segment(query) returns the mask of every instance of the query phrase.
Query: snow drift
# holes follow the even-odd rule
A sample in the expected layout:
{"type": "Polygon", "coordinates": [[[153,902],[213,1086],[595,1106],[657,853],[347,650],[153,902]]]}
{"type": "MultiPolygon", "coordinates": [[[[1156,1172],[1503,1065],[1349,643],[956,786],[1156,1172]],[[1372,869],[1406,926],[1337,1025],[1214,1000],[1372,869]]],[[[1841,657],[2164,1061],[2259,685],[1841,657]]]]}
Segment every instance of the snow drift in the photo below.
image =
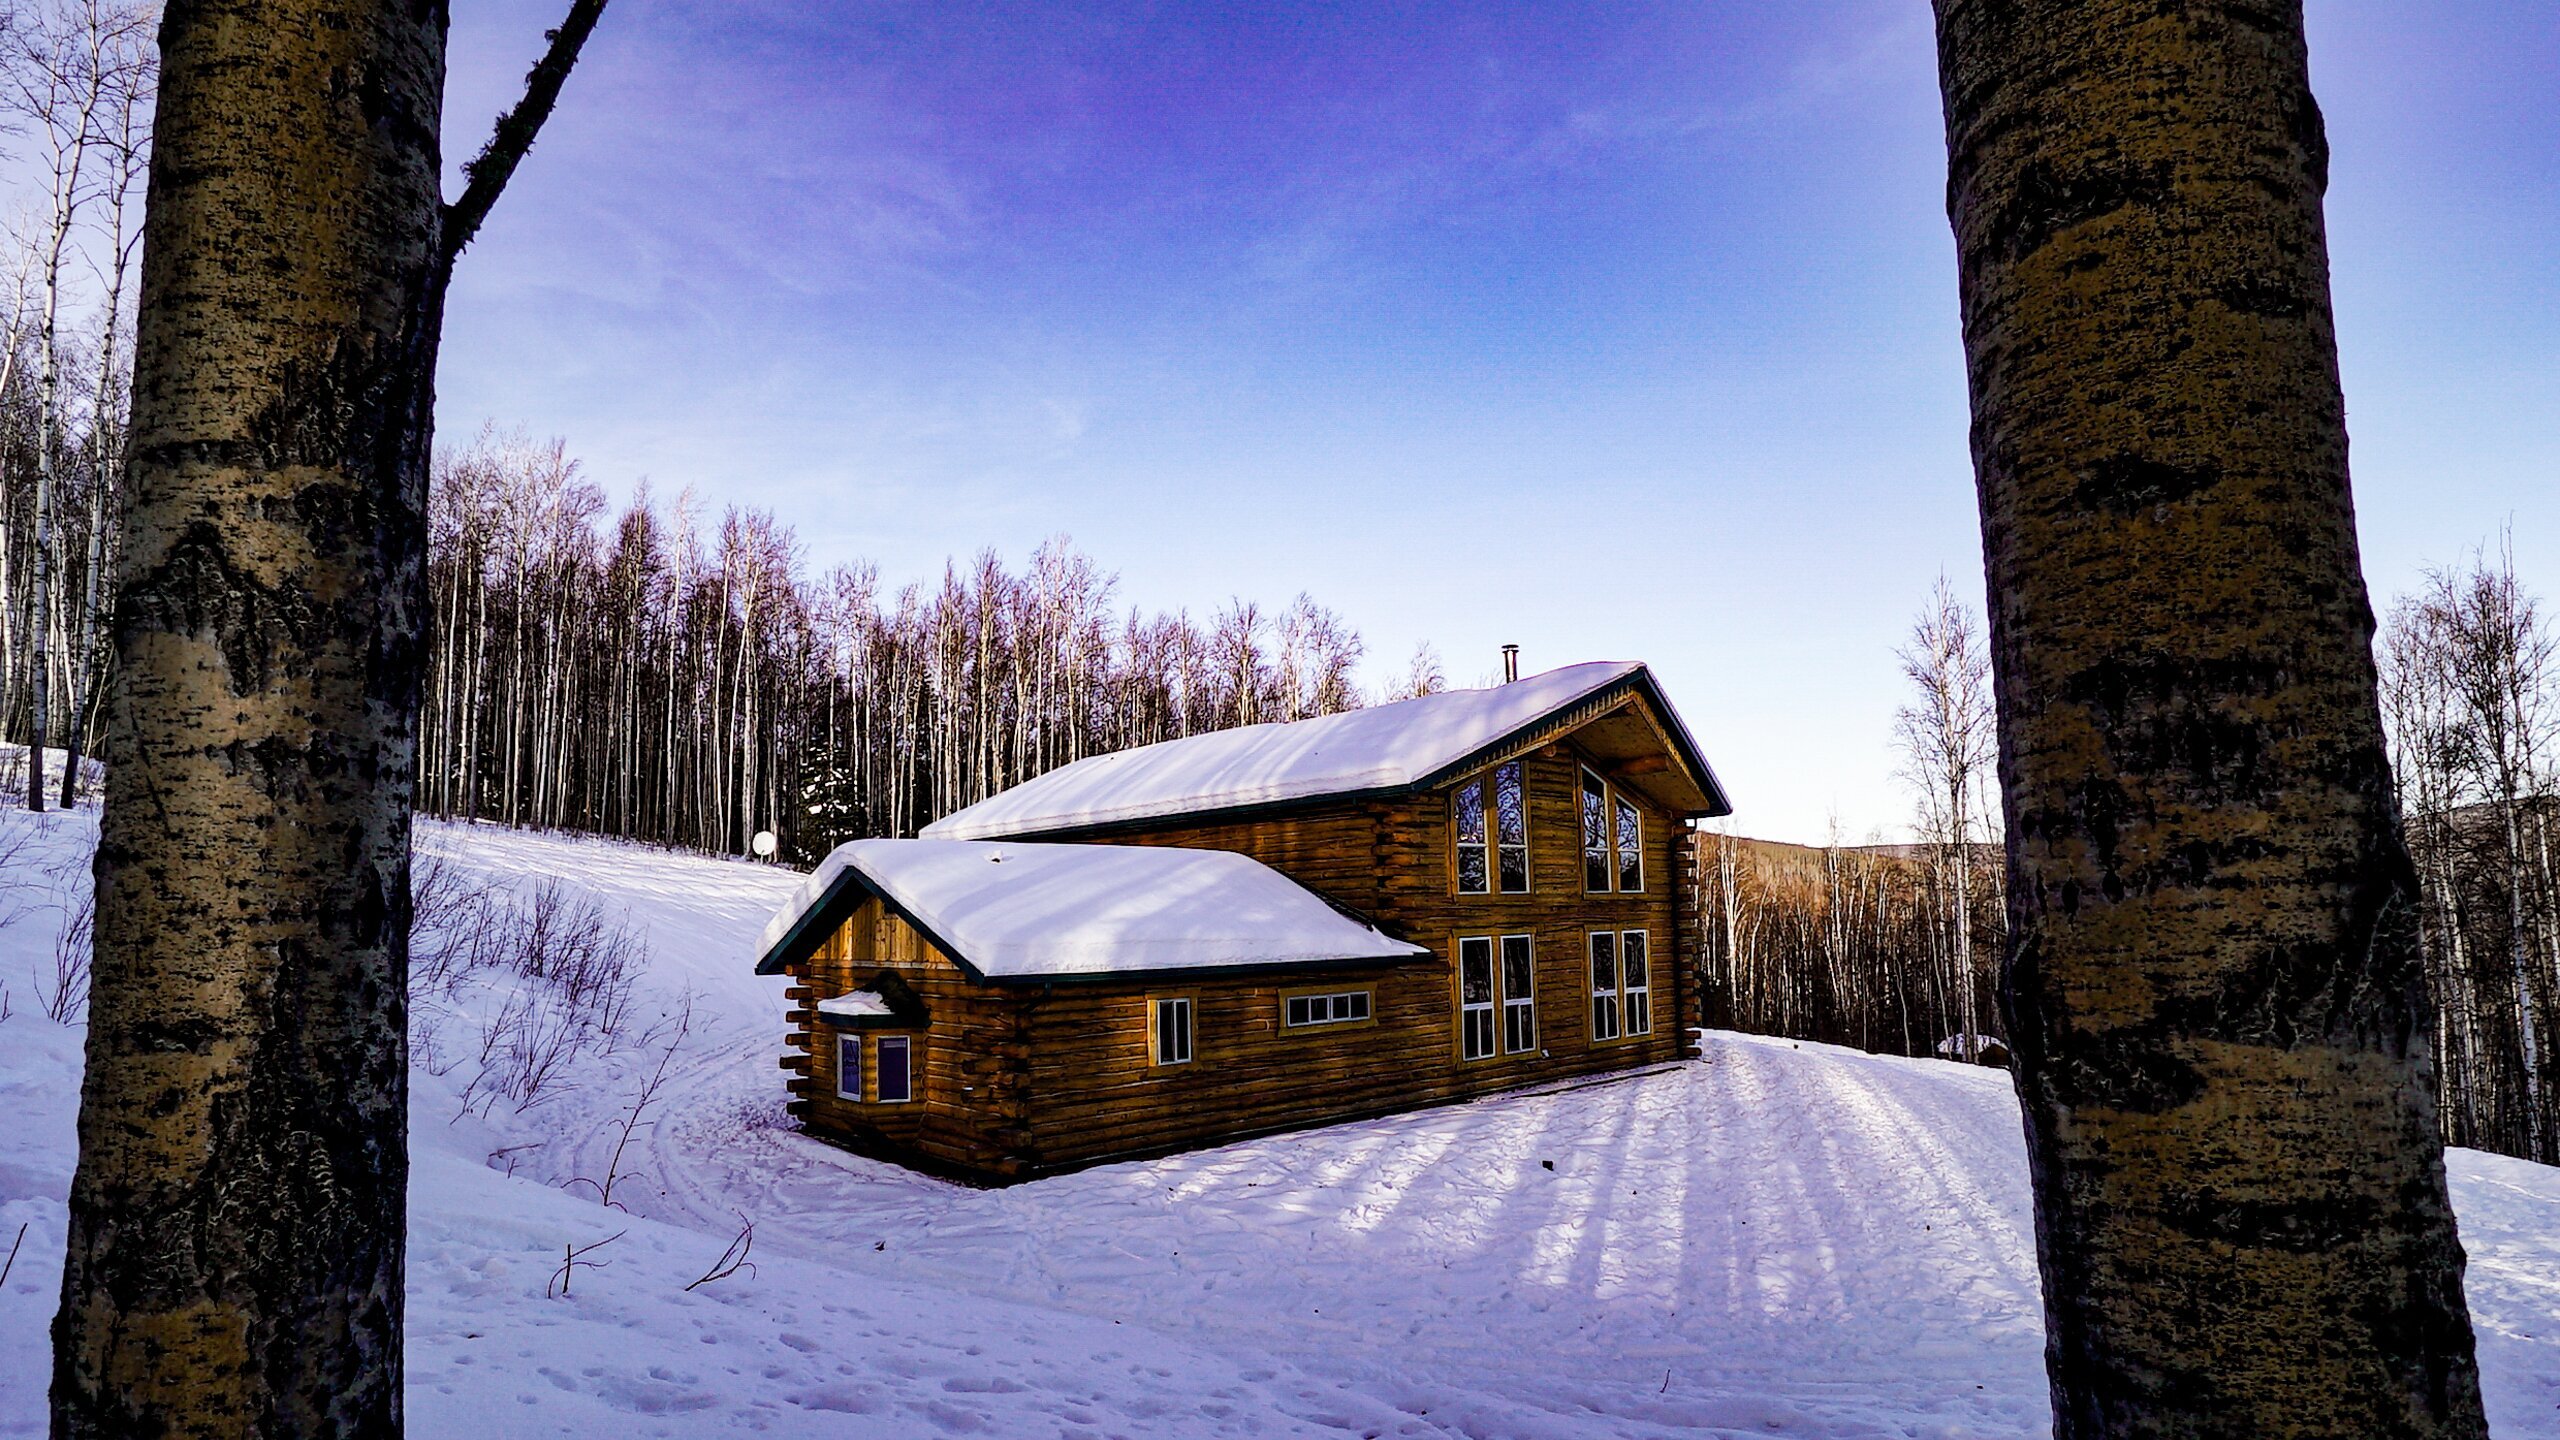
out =
{"type": "MultiPolygon", "coordinates": [[[[2035,1437],[2049,1433],[2020,1120],[2000,1072],[1713,1033],[1702,1061],[981,1192],[952,1186],[820,1146],[782,1124],[780,983],[751,975],[757,932],[801,877],[767,867],[487,827],[420,826],[421,849],[484,892],[485,914],[524,916],[547,885],[555,934],[585,935],[595,968],[630,985],[609,1025],[580,1010],[583,1041],[523,1100],[482,1081],[494,1027],[550,992],[506,946],[447,963],[412,1110],[410,1427],[423,1440],[551,1435],[1636,1437],[1640,1436],[2035,1437]],[[705,1282],[751,1225],[748,1268],[705,1282]],[[585,1261],[559,1295],[564,1246],[585,1261]]],[[[0,813],[0,829],[25,838],[1,869],[0,978],[0,1254],[22,1224],[26,1243],[0,1293],[0,1436],[40,1436],[82,1037],[33,1003],[86,868],[94,817],[0,813]]],[[[2560,1436],[2560,1171],[2459,1150],[2450,1157],[2492,1425],[2505,1440],[2560,1436]]]]}

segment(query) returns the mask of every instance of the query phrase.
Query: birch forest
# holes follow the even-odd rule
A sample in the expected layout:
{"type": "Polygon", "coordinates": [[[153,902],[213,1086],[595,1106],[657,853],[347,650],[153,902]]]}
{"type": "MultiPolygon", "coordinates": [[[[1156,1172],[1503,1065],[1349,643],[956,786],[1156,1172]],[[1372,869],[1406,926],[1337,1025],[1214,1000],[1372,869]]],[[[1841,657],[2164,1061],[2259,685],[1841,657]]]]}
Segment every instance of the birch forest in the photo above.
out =
{"type": "Polygon", "coordinates": [[[2435,573],[2389,611],[2379,643],[2383,698],[2405,831],[2422,882],[2421,937],[2439,1018],[2435,1039],[2446,1139],[2451,1142],[2560,1164],[2560,1014],[2560,888],[2555,888],[2555,832],[2560,823],[2560,682],[2550,621],[2502,546],[2435,573]]]}
{"type": "MultiPolygon", "coordinates": [[[[2446,1142],[2560,1164],[2560,764],[2560,650],[2549,617],[2502,545],[2432,573],[2389,609],[2375,644],[2405,836],[2420,877],[2420,930],[2438,1022],[2434,1038],[2446,1142]]],[[[1898,654],[1909,689],[1897,730],[1920,843],[1801,847],[1702,832],[1695,854],[1709,1023],[1896,1054],[1958,1056],[1964,1034],[2000,1035],[1995,976],[2006,937],[1998,824],[1988,801],[1992,737],[1978,637],[1942,585],[1898,654]]]]}
{"type": "MultiPolygon", "coordinates": [[[[714,516],[688,492],[663,503],[643,491],[616,514],[562,445],[491,430],[439,457],[434,479],[430,563],[435,633],[421,734],[420,809],[432,814],[583,831],[744,854],[759,831],[773,831],[786,858],[810,860],[844,838],[910,834],[932,819],[1083,756],[1230,726],[1332,713],[1363,703],[1354,675],[1364,644],[1337,615],[1304,596],[1277,610],[1237,599],[1206,620],[1116,608],[1114,578],[1062,539],[1043,545],[1018,574],[991,552],[946,568],[938,583],[887,587],[870,564],[810,575],[792,531],[765,512],[729,508],[714,516]]],[[[1412,670],[1405,694],[1441,683],[1426,655],[1412,670]]]]}
{"type": "MultiPolygon", "coordinates": [[[[83,755],[95,750],[109,637],[106,582],[115,561],[117,494],[124,463],[136,264],[156,62],[156,9],[105,0],[52,0],[0,10],[0,142],[9,166],[0,256],[0,733],[21,741],[34,733],[83,755]]],[[[75,802],[83,773],[77,764],[61,767],[61,791],[48,796],[39,772],[23,765],[4,778],[9,791],[32,808],[75,802]]]]}
{"type": "Polygon", "coordinates": [[[1967,1060],[2002,1059],[1994,979],[2005,933],[1998,834],[1991,793],[1995,738],[1988,658],[1979,622],[1942,577],[1895,654],[1907,687],[1894,724],[1901,779],[1913,802],[1913,844],[1793,846],[1705,831],[1695,845],[1705,999],[1709,1024],[1860,1047],[1871,1052],[1967,1060]]]}

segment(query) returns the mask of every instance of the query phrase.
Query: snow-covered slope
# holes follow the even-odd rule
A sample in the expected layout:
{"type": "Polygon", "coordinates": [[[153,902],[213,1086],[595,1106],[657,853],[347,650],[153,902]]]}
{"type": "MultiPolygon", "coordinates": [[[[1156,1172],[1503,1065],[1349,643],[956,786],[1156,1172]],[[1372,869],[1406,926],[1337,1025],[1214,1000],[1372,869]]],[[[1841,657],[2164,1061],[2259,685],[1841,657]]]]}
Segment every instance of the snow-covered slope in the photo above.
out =
{"type": "MultiPolygon", "coordinates": [[[[569,1081],[520,1113],[483,1095],[460,1115],[483,1004],[448,1007],[445,1073],[418,1074],[411,1260],[411,1426],[421,1438],[782,1433],[816,1436],[2042,1436],[2047,1430],[2028,1204],[2015,1105],[1998,1073],[1715,1033],[1701,1062],[981,1192],[838,1153],[778,1125],[780,983],[747,974],[757,930],[798,879],[787,872],[626,846],[477,828],[425,826],[423,849],[512,886],[549,880],[628,920],[650,957],[614,1047],[580,1054],[569,1081]],[[616,1170],[620,1123],[666,1050],[688,992],[691,1021],[616,1170]],[[756,1269],[685,1291],[750,1219],[756,1269]],[[569,1294],[545,1298],[562,1249],[616,1235],[569,1294]],[[612,1172],[615,1210],[594,1193],[612,1172]]],[[[59,1273],[80,1034],[36,1014],[25,975],[52,966],[54,884],[85,866],[89,818],[3,815],[0,824],[42,828],[0,879],[29,911],[0,929],[0,973],[16,1013],[0,1025],[0,1247],[26,1222],[26,1247],[0,1294],[0,1437],[41,1434],[47,1326],[59,1273]]],[[[2506,1440],[2560,1436],[2560,1171],[2458,1151],[2451,1162],[2494,1428],[2506,1440]]]]}

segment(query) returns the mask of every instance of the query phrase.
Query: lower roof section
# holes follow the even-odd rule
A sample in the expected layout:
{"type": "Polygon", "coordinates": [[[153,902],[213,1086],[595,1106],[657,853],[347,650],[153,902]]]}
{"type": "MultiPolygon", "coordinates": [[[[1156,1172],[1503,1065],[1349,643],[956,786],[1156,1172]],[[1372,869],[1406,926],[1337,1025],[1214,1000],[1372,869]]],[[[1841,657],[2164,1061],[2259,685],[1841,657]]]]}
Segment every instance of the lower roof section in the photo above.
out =
{"type": "Polygon", "coordinates": [[[773,973],[807,957],[861,900],[877,895],[978,979],[1024,982],[1407,961],[1430,955],[1427,949],[1388,936],[1259,862],[1230,852],[1159,847],[869,838],[833,850],[768,925],[760,941],[759,973],[773,973]]]}

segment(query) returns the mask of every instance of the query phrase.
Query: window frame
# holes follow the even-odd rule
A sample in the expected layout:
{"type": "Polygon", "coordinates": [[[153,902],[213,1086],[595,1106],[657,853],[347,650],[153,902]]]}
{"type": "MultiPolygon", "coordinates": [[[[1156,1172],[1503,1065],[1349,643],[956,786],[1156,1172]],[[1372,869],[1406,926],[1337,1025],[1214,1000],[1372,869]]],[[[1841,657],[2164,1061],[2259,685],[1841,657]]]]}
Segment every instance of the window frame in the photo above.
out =
{"type": "Polygon", "coordinates": [[[1192,992],[1158,992],[1147,995],[1147,1030],[1151,1069],[1167,1069],[1190,1065],[1197,1060],[1197,999],[1192,992]],[[1168,1059],[1164,1031],[1164,1019],[1167,1007],[1179,1006],[1181,1017],[1181,1055],[1168,1059]]]}
{"type": "Polygon", "coordinates": [[[1464,781],[1451,792],[1450,817],[1452,842],[1450,875],[1453,893],[1467,896],[1492,894],[1494,884],[1492,840],[1484,798],[1486,776],[1480,774],[1464,781]],[[1466,885],[1465,861],[1470,851],[1474,852],[1483,882],[1479,888],[1466,885]],[[1468,801],[1472,794],[1476,839],[1468,840],[1462,818],[1471,812],[1468,801]]]}
{"type": "Polygon", "coordinates": [[[1577,807],[1585,895],[1641,895],[1647,893],[1648,866],[1645,856],[1645,819],[1643,806],[1592,765],[1585,763],[1580,766],[1577,807]],[[1620,823],[1622,811],[1634,821],[1635,833],[1631,852],[1622,842],[1620,823]],[[1590,803],[1596,794],[1599,802],[1597,846],[1594,842],[1594,820],[1590,803]],[[1595,863],[1607,884],[1592,885],[1595,863]],[[1631,886],[1624,883],[1632,867],[1635,883],[1631,886]]]}
{"type": "Polygon", "coordinates": [[[1500,1014],[1499,959],[1496,937],[1489,935],[1457,936],[1453,948],[1453,997],[1456,1001],[1457,1031],[1455,1038],[1457,1057],[1463,1065],[1500,1057],[1500,1014]],[[1486,1000],[1470,1003],[1466,997],[1467,952],[1470,946],[1482,946],[1486,971],[1486,1000]],[[1475,1051],[1476,1023],[1481,1018],[1484,1049],[1475,1051]]]}
{"type": "Polygon", "coordinates": [[[1618,953],[1618,974],[1620,985],[1620,1038],[1628,1040],[1649,1037],[1653,1032],[1651,997],[1652,960],[1649,931],[1645,928],[1631,928],[1619,932],[1618,953]],[[1643,957],[1644,984],[1633,984],[1628,963],[1630,940],[1636,941],[1643,957]],[[1639,1029],[1634,1022],[1636,1010],[1640,1005],[1645,1023],[1639,1029]]]}
{"type": "Polygon", "coordinates": [[[1491,876],[1495,893],[1502,895],[1525,895],[1533,892],[1530,838],[1531,830],[1528,787],[1524,758],[1516,757],[1491,767],[1488,773],[1492,781],[1486,819],[1488,837],[1493,847],[1494,868],[1491,876]],[[1517,792],[1519,811],[1519,840],[1515,843],[1504,837],[1500,819],[1500,798],[1505,775],[1510,776],[1517,792]],[[1515,889],[1505,883],[1506,869],[1502,860],[1515,849],[1519,856],[1519,886],[1515,889]]]}
{"type": "Polygon", "coordinates": [[[1303,1036],[1372,1027],[1377,1024],[1374,986],[1306,987],[1281,991],[1280,999],[1280,1027],[1283,1034],[1303,1036]],[[1291,1003],[1304,1000],[1338,1000],[1352,996],[1361,997],[1363,1014],[1356,1018],[1294,1021],[1290,1018],[1291,1003]]]}
{"type": "Polygon", "coordinates": [[[837,1033],[836,1038],[836,1098],[857,1103],[864,1101],[863,1071],[865,1047],[861,1033],[837,1033]],[[851,1089],[846,1084],[848,1072],[851,1078],[851,1089]],[[851,1061],[850,1067],[846,1062],[849,1054],[851,1061]]]}
{"type": "Polygon", "coordinates": [[[1622,1008],[1623,971],[1617,948],[1621,931],[1613,929],[1586,931],[1586,962],[1584,987],[1589,997],[1587,1011],[1589,1036],[1593,1044],[1617,1043],[1625,1038],[1622,1008]],[[1599,980],[1599,959],[1603,940],[1608,945],[1610,983],[1604,987],[1599,980]],[[1608,1019],[1605,1028],[1602,1019],[1604,1013],[1608,1019]]]}
{"type": "Polygon", "coordinates": [[[1536,1000],[1537,982],[1535,938],[1533,934],[1518,933],[1499,936],[1495,956],[1497,985],[1496,996],[1500,1009],[1500,1032],[1498,1038],[1502,1055],[1540,1054],[1541,1044],[1536,1000]],[[1519,941],[1526,952],[1527,981],[1525,995],[1513,996],[1510,984],[1509,949],[1512,941],[1519,941]],[[1515,1044],[1515,1016],[1525,1012],[1527,1035],[1525,1043],[1515,1044]]]}
{"type": "Polygon", "coordinates": [[[1644,819],[1642,807],[1629,798],[1616,785],[1611,785],[1611,838],[1616,851],[1616,864],[1613,877],[1619,882],[1615,894],[1644,894],[1646,887],[1646,869],[1644,850],[1644,819]],[[1620,821],[1632,819],[1635,829],[1632,847],[1627,844],[1620,821]],[[1636,881],[1632,886],[1624,883],[1631,867],[1636,881]]]}
{"type": "Polygon", "coordinates": [[[1535,893],[1530,794],[1524,757],[1514,757],[1468,776],[1450,792],[1450,893],[1461,896],[1517,896],[1535,893]],[[1506,775],[1516,787],[1520,822],[1517,841],[1504,839],[1501,817],[1501,798],[1506,775]],[[1471,889],[1465,882],[1465,861],[1470,851],[1480,856],[1484,885],[1471,889]],[[1478,839],[1468,840],[1462,817],[1469,813],[1468,796],[1473,795],[1478,839]],[[1516,855],[1520,884],[1515,888],[1506,884],[1505,858],[1516,855]]]}
{"type": "Polygon", "coordinates": [[[1589,765],[1580,766],[1580,777],[1577,792],[1577,810],[1585,894],[1610,894],[1617,874],[1610,786],[1605,778],[1589,765]],[[1605,884],[1595,887],[1592,883],[1595,860],[1605,884]],[[1593,801],[1597,798],[1597,843],[1595,847],[1593,801]]]}
{"type": "Polygon", "coordinates": [[[884,1034],[874,1037],[873,1058],[875,1104],[906,1104],[915,1102],[917,1087],[917,1070],[914,1037],[903,1034],[884,1034]],[[893,1041],[901,1057],[902,1094],[890,1098],[879,1079],[887,1074],[886,1060],[893,1041]]]}

